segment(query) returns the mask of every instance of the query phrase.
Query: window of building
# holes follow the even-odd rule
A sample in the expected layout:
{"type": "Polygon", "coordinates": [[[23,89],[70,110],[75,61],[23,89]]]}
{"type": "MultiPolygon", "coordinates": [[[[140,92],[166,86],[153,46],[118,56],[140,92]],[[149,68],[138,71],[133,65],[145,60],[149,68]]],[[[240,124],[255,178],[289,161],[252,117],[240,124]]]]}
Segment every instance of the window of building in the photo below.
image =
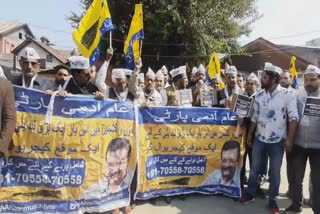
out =
{"type": "Polygon", "coordinates": [[[46,61],[49,62],[53,62],[53,58],[52,55],[47,55],[46,57],[46,61]]]}
{"type": "Polygon", "coordinates": [[[41,59],[39,60],[40,64],[40,69],[46,69],[46,59],[41,59]]]}
{"type": "Polygon", "coordinates": [[[23,35],[20,31],[19,35],[19,39],[23,39],[23,35]]]}

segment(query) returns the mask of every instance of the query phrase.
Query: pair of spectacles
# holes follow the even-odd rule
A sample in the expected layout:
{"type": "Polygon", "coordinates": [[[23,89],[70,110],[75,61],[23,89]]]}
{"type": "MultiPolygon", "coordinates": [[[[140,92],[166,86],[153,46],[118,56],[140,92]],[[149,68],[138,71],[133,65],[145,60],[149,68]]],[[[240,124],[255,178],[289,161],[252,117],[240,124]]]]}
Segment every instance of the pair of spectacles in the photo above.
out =
{"type": "Polygon", "coordinates": [[[21,64],[24,66],[29,66],[30,62],[32,66],[33,67],[34,67],[40,63],[35,62],[23,61],[21,61],[21,64]]]}

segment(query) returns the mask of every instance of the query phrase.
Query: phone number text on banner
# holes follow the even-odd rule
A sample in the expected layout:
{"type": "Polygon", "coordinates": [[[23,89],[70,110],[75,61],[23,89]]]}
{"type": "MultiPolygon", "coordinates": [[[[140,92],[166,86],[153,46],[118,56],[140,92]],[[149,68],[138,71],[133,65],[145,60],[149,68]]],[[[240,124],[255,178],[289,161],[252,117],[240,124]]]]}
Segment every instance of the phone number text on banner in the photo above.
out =
{"type": "Polygon", "coordinates": [[[139,183],[136,198],[144,200],[160,196],[166,196],[182,194],[194,193],[215,194],[219,193],[236,198],[240,197],[240,182],[241,156],[244,152],[243,137],[245,129],[237,127],[237,114],[224,109],[216,108],[195,108],[154,107],[139,110],[139,138],[138,179],[139,183]]]}
{"type": "Polygon", "coordinates": [[[10,152],[10,157],[6,160],[1,162],[1,169],[0,182],[1,186],[0,205],[0,213],[70,213],[103,212],[122,207],[128,206],[130,202],[130,187],[136,165],[136,146],[134,130],[135,120],[133,106],[123,102],[109,101],[105,100],[99,101],[93,97],[77,96],[72,96],[64,98],[57,96],[54,100],[50,124],[45,120],[51,105],[49,97],[38,91],[15,87],[15,93],[17,116],[17,124],[13,139],[13,147],[10,152]]]}

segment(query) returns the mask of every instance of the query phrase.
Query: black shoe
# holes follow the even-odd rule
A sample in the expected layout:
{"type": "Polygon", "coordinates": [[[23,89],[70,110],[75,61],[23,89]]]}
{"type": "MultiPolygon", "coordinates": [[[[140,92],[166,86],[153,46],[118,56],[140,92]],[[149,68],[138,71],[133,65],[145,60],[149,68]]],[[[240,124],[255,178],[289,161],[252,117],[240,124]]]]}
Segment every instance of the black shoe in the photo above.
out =
{"type": "Polygon", "coordinates": [[[285,208],[285,212],[286,214],[293,213],[291,214],[297,213],[301,213],[302,211],[302,207],[297,206],[293,204],[291,204],[286,210],[285,208]]]}
{"type": "Polygon", "coordinates": [[[312,202],[311,198],[308,199],[304,198],[303,200],[303,204],[308,206],[311,207],[312,207],[312,202]]]}

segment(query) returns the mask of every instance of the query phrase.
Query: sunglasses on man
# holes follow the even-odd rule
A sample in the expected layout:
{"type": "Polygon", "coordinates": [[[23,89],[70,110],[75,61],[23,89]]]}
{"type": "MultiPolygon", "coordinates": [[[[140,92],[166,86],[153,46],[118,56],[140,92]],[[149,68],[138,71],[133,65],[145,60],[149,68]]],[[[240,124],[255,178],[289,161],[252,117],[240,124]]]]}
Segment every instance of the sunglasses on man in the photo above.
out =
{"type": "Polygon", "coordinates": [[[30,64],[31,63],[32,67],[34,67],[40,64],[36,62],[29,62],[29,61],[22,60],[20,61],[23,66],[29,66],[30,64]]]}

